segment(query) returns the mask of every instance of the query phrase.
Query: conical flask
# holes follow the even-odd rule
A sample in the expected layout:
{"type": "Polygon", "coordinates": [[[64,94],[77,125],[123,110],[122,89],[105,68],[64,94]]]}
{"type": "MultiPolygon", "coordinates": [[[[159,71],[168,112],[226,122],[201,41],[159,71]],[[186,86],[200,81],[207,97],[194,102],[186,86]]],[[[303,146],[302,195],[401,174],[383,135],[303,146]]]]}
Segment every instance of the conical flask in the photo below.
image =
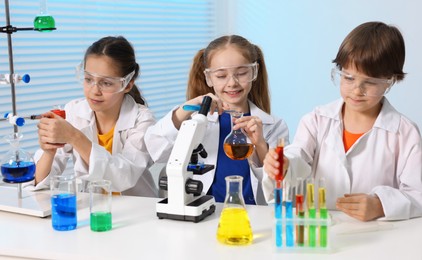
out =
{"type": "Polygon", "coordinates": [[[40,9],[39,13],[34,19],[34,29],[39,31],[40,32],[51,32],[54,27],[55,29],[55,21],[53,17],[48,13],[47,8],[47,0],[40,0],[40,9]]]}
{"type": "Polygon", "coordinates": [[[3,181],[9,183],[21,183],[30,181],[34,179],[35,171],[35,165],[34,161],[32,157],[29,153],[24,150],[19,148],[19,143],[22,135],[18,133],[14,133],[5,137],[5,139],[10,143],[11,149],[3,157],[1,164],[1,172],[3,177],[3,181]]]}
{"type": "Polygon", "coordinates": [[[243,112],[232,111],[234,112],[230,112],[231,118],[231,127],[232,131],[228,134],[224,141],[224,150],[226,154],[230,159],[235,160],[242,160],[248,158],[252,153],[254,149],[254,145],[249,141],[246,135],[242,129],[233,130],[234,122],[237,119],[243,117],[243,112]]]}
{"type": "Polygon", "coordinates": [[[248,215],[245,206],[244,199],[242,193],[242,187],[243,177],[234,175],[225,177],[226,183],[226,195],[222,212],[219,221],[217,233],[217,239],[222,243],[230,245],[247,245],[252,243],[253,239],[253,235],[248,215]]]}

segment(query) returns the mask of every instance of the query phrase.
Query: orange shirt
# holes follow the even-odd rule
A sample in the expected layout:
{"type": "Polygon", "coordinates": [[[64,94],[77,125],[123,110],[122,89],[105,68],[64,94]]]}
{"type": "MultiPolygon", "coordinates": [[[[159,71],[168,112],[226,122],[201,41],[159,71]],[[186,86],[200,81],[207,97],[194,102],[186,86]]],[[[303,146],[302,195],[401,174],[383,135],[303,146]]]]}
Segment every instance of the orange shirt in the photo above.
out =
{"type": "MultiPolygon", "coordinates": [[[[103,146],[111,155],[112,151],[112,148],[114,132],[114,126],[108,133],[104,134],[98,134],[98,139],[99,145],[103,146]]],[[[112,192],[112,195],[121,195],[121,192],[112,192]]]]}
{"type": "Polygon", "coordinates": [[[345,130],[343,130],[343,142],[345,151],[347,152],[350,148],[364,133],[360,133],[356,134],[355,133],[351,133],[345,130]]]}
{"type": "Polygon", "coordinates": [[[114,131],[114,126],[108,133],[104,134],[98,134],[98,139],[99,145],[103,146],[111,155],[112,151],[112,147],[114,131]]]}

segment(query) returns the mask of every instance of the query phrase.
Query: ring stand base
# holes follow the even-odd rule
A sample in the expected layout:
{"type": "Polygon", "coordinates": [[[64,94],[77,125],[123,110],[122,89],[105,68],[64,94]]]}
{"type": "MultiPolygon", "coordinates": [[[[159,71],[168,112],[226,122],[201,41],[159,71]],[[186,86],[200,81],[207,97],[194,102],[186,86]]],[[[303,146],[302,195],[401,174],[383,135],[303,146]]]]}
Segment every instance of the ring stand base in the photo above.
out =
{"type": "Polygon", "coordinates": [[[4,183],[0,181],[0,211],[4,211],[21,214],[40,217],[46,217],[51,215],[50,193],[32,192],[23,190],[21,198],[18,197],[18,185],[13,185],[4,183]]]}

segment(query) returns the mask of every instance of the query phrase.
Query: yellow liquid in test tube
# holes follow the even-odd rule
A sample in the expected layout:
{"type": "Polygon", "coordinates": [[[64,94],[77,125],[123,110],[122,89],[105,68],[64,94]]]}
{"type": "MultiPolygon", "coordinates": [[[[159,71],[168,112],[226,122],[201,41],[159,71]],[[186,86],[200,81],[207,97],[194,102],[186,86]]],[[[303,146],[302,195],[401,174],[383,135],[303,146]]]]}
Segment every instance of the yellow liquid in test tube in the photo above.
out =
{"type": "Polygon", "coordinates": [[[253,235],[249,219],[247,212],[244,208],[224,208],[221,214],[220,220],[217,232],[217,239],[222,243],[230,245],[247,245],[252,243],[253,239],[253,235]]]}

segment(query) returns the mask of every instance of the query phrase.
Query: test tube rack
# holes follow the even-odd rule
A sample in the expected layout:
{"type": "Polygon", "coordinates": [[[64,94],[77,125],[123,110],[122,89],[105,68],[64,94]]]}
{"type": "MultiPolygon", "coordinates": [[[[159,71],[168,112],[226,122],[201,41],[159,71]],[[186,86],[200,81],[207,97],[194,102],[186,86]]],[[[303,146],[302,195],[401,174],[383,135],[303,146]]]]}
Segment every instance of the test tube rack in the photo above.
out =
{"type": "Polygon", "coordinates": [[[331,220],[329,216],[325,219],[319,217],[319,213],[315,218],[311,218],[306,214],[304,218],[296,216],[292,218],[275,218],[275,221],[273,229],[273,239],[276,252],[314,253],[329,253],[331,250],[331,244],[329,240],[329,231],[331,223],[331,220]]]}

